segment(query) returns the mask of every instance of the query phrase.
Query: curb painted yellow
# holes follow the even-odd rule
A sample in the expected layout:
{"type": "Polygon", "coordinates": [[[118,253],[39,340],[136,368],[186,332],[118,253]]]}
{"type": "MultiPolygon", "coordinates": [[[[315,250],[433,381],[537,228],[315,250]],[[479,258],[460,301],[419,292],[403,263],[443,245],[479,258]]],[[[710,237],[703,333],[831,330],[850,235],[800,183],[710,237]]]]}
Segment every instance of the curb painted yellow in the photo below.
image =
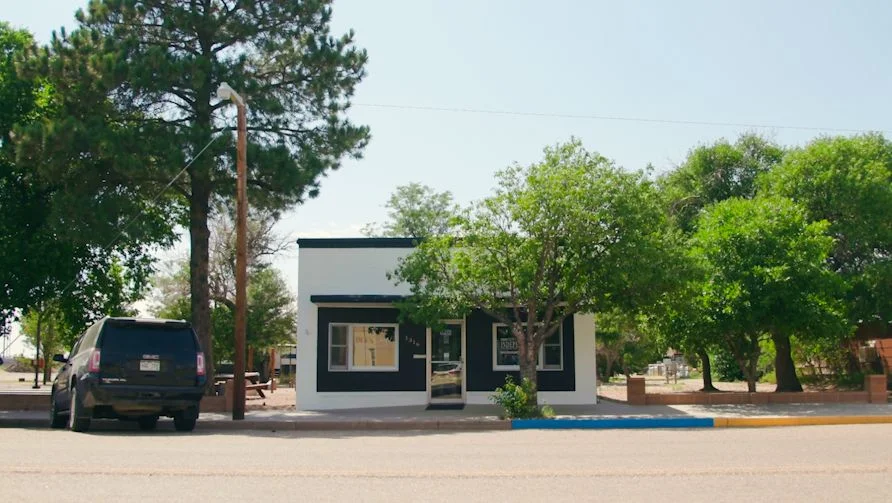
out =
{"type": "Polygon", "coordinates": [[[879,424],[892,424],[892,416],[819,416],[817,417],[757,417],[735,418],[714,418],[714,427],[769,427],[792,426],[821,425],[879,424]]]}

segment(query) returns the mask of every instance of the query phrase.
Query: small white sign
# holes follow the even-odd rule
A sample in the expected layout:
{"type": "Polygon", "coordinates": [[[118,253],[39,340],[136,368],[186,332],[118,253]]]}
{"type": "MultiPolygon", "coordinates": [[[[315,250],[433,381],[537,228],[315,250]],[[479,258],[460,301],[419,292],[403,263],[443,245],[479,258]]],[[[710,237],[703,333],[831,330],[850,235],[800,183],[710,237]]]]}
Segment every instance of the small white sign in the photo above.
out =
{"type": "Polygon", "coordinates": [[[140,360],[140,371],[144,371],[155,372],[160,371],[160,361],[154,360],[140,360]]]}

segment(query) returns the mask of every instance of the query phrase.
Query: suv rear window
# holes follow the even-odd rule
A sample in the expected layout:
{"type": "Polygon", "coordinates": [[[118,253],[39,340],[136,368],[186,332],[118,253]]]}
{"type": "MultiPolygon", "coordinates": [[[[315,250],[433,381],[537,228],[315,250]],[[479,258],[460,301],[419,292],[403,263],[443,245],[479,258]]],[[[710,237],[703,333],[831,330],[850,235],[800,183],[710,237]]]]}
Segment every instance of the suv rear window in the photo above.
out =
{"type": "Polygon", "coordinates": [[[107,325],[102,336],[102,349],[106,351],[126,354],[134,352],[157,354],[195,353],[197,349],[192,331],[181,326],[177,327],[168,327],[161,325],[107,325]]]}

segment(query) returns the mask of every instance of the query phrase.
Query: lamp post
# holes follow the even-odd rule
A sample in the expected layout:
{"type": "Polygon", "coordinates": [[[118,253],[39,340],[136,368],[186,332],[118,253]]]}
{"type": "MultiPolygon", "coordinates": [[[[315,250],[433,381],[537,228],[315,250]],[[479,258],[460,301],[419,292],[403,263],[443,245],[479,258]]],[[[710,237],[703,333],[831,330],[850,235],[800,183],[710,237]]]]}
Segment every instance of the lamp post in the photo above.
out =
{"type": "Polygon", "coordinates": [[[234,385],[232,420],[243,420],[245,412],[245,368],[247,301],[246,295],[247,267],[246,235],[247,219],[246,126],[246,108],[244,99],[224,82],[218,88],[217,97],[222,100],[230,99],[236,104],[238,112],[237,165],[237,208],[236,231],[237,236],[236,251],[236,289],[235,340],[234,385]]]}

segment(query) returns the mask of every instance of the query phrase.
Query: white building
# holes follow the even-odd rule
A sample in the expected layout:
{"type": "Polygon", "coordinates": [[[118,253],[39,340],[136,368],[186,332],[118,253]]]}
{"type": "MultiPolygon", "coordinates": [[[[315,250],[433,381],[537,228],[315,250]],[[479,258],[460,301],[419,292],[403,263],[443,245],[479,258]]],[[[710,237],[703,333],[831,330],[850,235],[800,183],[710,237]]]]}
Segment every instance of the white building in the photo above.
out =
{"type": "MultiPolygon", "coordinates": [[[[396,268],[398,259],[412,251],[413,240],[399,238],[353,238],[347,239],[299,239],[298,302],[297,409],[307,410],[436,404],[488,404],[493,390],[504,383],[506,374],[519,376],[516,342],[507,329],[483,312],[475,312],[463,319],[448,321],[444,330],[433,333],[429,328],[411,323],[400,323],[394,303],[409,293],[407,285],[396,286],[385,274],[396,268]]],[[[596,383],[594,321],[591,315],[577,315],[565,322],[561,330],[545,344],[540,352],[538,381],[540,402],[551,404],[592,404],[596,402],[596,383]]]]}

